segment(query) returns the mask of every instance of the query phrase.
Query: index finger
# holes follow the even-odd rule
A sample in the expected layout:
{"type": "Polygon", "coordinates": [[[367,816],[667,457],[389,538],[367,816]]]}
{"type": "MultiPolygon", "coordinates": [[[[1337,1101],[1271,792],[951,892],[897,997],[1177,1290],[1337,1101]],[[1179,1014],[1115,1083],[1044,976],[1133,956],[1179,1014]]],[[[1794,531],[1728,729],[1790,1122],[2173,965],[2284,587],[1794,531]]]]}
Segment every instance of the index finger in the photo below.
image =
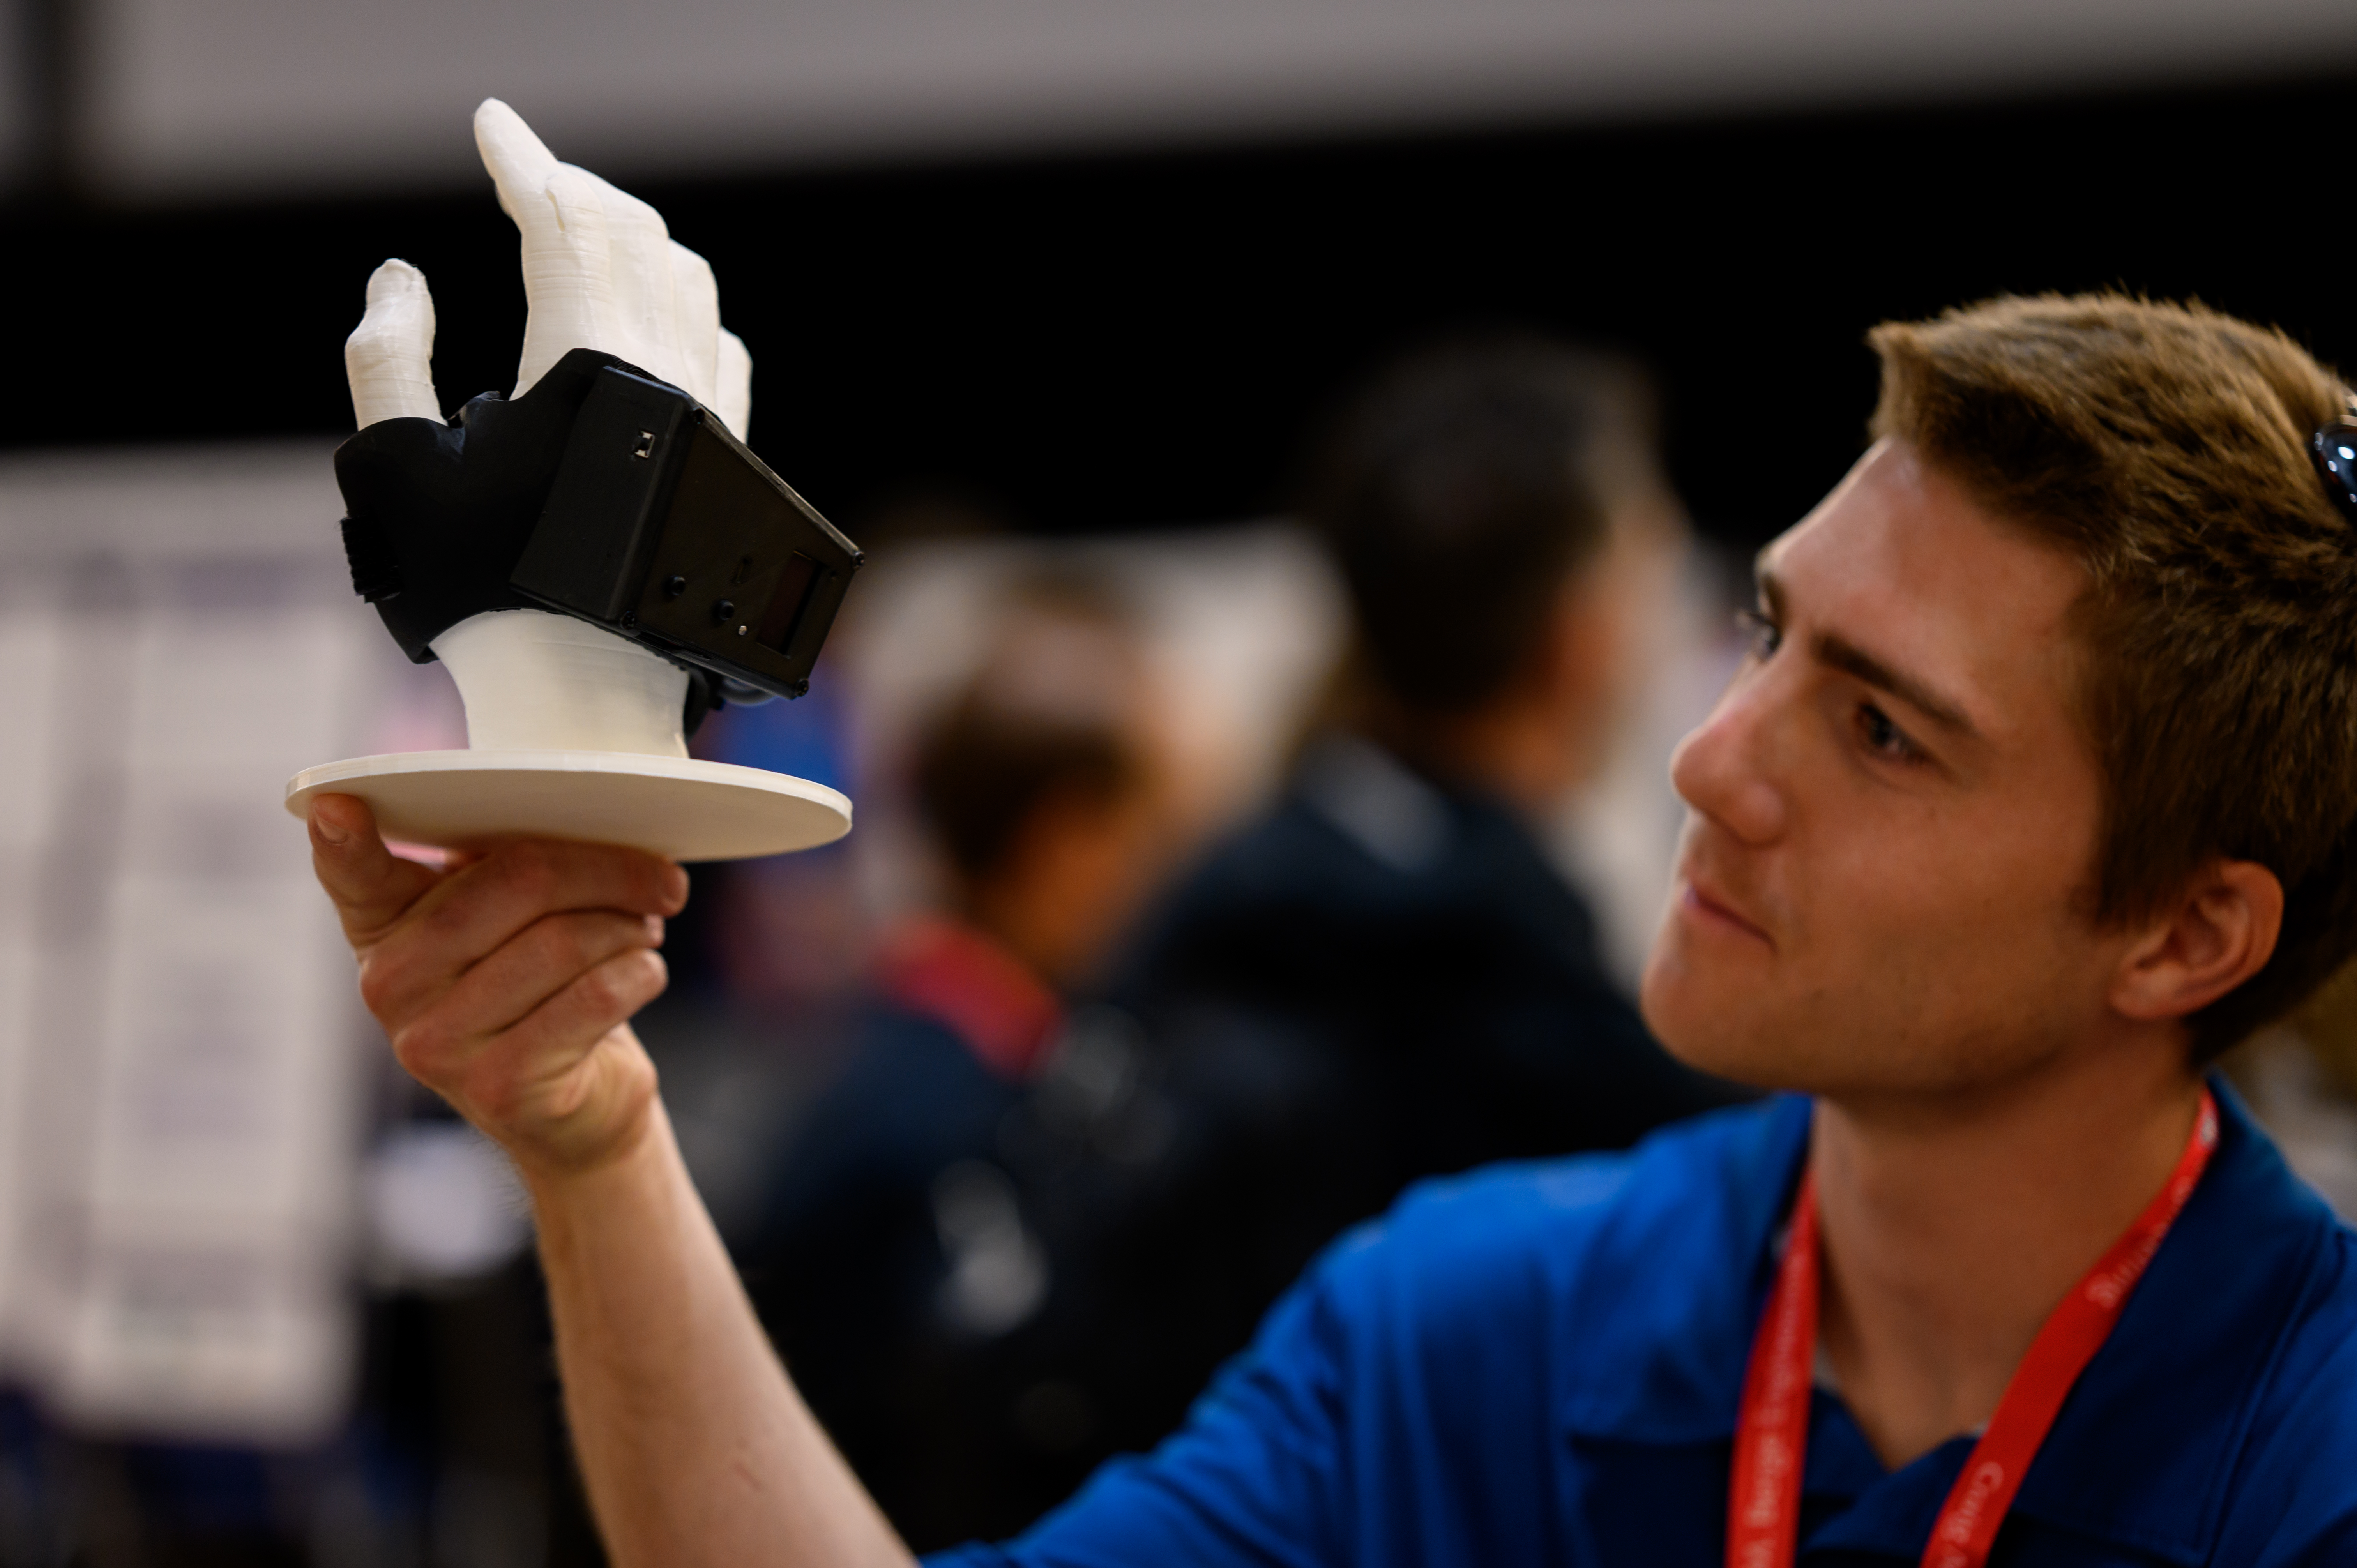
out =
{"type": "Polygon", "coordinates": [[[515,111],[500,99],[486,99],[475,113],[474,128],[479,152],[492,178],[501,209],[523,230],[544,220],[542,193],[560,162],[515,111]]]}

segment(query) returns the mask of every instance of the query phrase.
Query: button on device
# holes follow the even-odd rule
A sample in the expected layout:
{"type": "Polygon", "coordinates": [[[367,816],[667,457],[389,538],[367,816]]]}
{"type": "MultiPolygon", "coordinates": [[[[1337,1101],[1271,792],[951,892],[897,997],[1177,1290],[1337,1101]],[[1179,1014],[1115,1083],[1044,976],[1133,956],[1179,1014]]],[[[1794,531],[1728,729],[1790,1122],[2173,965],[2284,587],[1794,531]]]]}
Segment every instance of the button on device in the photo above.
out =
{"type": "Polygon", "coordinates": [[[734,616],[736,607],[732,601],[725,598],[716,602],[713,607],[713,618],[716,623],[725,623],[734,616]]]}
{"type": "Polygon", "coordinates": [[[668,577],[663,584],[663,592],[665,599],[676,599],[684,593],[688,585],[686,578],[683,575],[674,575],[668,577]]]}

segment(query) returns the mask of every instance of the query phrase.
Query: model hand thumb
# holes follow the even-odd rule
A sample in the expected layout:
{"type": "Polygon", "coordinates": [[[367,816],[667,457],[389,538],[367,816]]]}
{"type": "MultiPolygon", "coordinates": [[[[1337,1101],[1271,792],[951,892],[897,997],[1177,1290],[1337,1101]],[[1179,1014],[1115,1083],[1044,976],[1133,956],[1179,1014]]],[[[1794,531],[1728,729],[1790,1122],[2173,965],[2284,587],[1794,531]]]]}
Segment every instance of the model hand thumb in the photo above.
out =
{"type": "Polygon", "coordinates": [[[367,285],[365,314],[345,345],[345,362],[358,424],[361,429],[393,417],[419,417],[439,421],[441,413],[432,382],[431,361],[436,327],[433,301],[423,274],[404,261],[387,260],[373,273],[367,285]]]}

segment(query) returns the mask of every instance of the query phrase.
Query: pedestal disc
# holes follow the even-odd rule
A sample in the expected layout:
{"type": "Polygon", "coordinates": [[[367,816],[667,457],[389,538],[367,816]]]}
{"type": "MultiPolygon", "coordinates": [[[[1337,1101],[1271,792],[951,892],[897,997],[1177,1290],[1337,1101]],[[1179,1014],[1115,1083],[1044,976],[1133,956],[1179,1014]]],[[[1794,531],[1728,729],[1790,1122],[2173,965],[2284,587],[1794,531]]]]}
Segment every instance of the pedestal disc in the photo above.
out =
{"type": "Polygon", "coordinates": [[[736,765],[630,753],[540,750],[454,750],[370,756],[308,768],[287,781],[285,804],[291,814],[307,818],[310,799],[324,792],[353,795],[370,803],[385,837],[452,849],[476,849],[506,836],[552,837],[631,845],[686,862],[748,858],[813,847],[839,839],[851,829],[852,803],[838,791],[807,780],[736,765]]]}

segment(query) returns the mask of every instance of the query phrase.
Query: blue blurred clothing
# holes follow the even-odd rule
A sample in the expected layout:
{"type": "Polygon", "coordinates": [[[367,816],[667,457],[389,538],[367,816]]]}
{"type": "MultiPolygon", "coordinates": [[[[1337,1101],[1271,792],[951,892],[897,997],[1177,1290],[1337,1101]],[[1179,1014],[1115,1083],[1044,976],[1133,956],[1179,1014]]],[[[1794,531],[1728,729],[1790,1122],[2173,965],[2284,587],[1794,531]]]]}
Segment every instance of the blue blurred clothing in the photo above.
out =
{"type": "Polygon", "coordinates": [[[1113,996],[1139,1024],[1149,1047],[1138,1101],[1162,1130],[1150,1156],[1088,1177],[1097,1193],[1118,1191],[1068,1229],[1099,1329],[1071,1359],[1100,1412],[1100,1454],[1158,1442],[1312,1258],[1348,1227],[1382,1212],[1411,1182],[1496,1161],[1626,1146],[1663,1122],[1727,1102],[1732,1093],[1689,1072],[1662,1052],[1599,959],[1591,914],[1515,811],[1482,792],[1424,775],[1366,740],[1336,733],[1308,747],[1276,808],[1214,849],[1160,908],[1113,996]]]}
{"type": "MultiPolygon", "coordinates": [[[[1426,1187],[1336,1246],[1277,1307],[1174,1436],[1149,1456],[1111,1463],[1070,1503],[1017,1542],[936,1558],[965,1568],[1533,1563],[1720,1568],[1731,1437],[1753,1331],[1770,1283],[1774,1246],[1807,1147],[1808,1102],[1787,1097],[1662,1133],[1631,1154],[1501,1167],[1426,1187]]],[[[2055,1423],[1999,1538],[1991,1568],[2222,1564],[2299,1568],[2357,1563],[2357,1236],[2298,1181],[2222,1082],[2222,1138],[2209,1171],[2055,1423]]],[[[1804,1475],[1802,1561],[1816,1565],[1914,1563],[1972,1443],[1963,1435],[1887,1474],[1836,1398],[1817,1392],[1804,1475]]]]}

